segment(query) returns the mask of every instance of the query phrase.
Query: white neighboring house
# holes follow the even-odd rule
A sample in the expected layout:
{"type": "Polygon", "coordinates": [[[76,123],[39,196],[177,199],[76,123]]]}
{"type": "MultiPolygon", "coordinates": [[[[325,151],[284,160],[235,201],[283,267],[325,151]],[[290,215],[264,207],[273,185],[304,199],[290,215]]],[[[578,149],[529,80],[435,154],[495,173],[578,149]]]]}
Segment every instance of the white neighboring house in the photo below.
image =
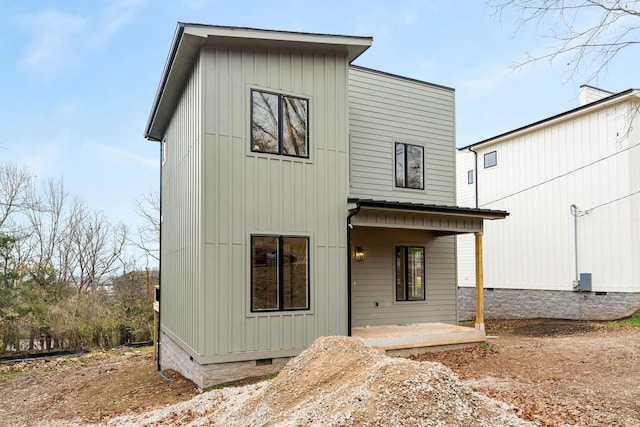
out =
{"type": "MultiPolygon", "coordinates": [[[[629,316],[640,308],[640,89],[630,89],[616,94],[585,85],[580,88],[580,107],[459,149],[457,155],[457,205],[509,211],[511,215],[504,221],[486,223],[484,243],[485,314],[489,318],[545,317],[551,318],[604,320],[629,316]]],[[[474,247],[473,236],[457,236],[460,319],[473,319],[474,271],[474,247]]]]}

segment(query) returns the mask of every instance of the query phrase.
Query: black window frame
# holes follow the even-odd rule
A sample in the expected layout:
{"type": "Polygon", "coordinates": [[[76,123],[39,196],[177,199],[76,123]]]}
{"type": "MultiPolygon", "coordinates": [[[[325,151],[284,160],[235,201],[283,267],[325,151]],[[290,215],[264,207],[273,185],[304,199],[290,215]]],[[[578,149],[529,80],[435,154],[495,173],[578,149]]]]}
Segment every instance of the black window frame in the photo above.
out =
{"type": "Polygon", "coordinates": [[[484,154],[484,168],[486,169],[494,167],[498,166],[497,165],[497,151],[495,150],[484,154]],[[493,162],[492,164],[488,164],[488,160],[493,153],[493,162]]]}
{"type": "Polygon", "coordinates": [[[413,190],[425,190],[425,148],[423,145],[399,142],[396,141],[394,147],[394,187],[413,190]],[[407,147],[411,147],[420,148],[422,157],[421,162],[421,187],[413,187],[408,185],[409,179],[409,174],[407,164],[407,154],[408,152],[407,147]],[[404,146],[404,151],[403,168],[404,174],[403,181],[403,185],[398,185],[397,178],[398,171],[397,169],[398,165],[397,158],[397,150],[399,145],[404,146]]]}
{"type": "Polygon", "coordinates": [[[251,253],[250,258],[250,309],[251,313],[279,312],[303,311],[307,311],[311,310],[311,296],[310,291],[311,287],[310,266],[310,236],[298,235],[257,234],[256,234],[250,235],[250,249],[251,253]],[[254,246],[254,238],[267,237],[276,238],[278,243],[277,258],[277,308],[271,309],[258,309],[254,308],[254,258],[255,253],[254,246]],[[293,238],[304,239],[306,243],[306,307],[284,308],[284,239],[293,238]]]}
{"type": "Polygon", "coordinates": [[[470,170],[468,170],[467,175],[468,180],[468,184],[473,184],[474,182],[474,170],[472,169],[470,170]]]}
{"type": "Polygon", "coordinates": [[[257,89],[250,89],[250,150],[255,153],[278,155],[296,158],[306,159],[310,159],[310,132],[309,121],[310,99],[304,97],[263,90],[257,89]],[[277,152],[260,150],[254,148],[254,106],[253,97],[255,92],[278,96],[278,122],[277,126],[278,130],[278,142],[277,152]],[[306,140],[306,146],[305,155],[297,155],[284,152],[283,146],[284,134],[283,132],[284,122],[283,106],[284,98],[302,100],[306,102],[306,132],[305,136],[306,140]]]}
{"type": "Polygon", "coordinates": [[[417,245],[394,245],[394,261],[395,265],[394,270],[394,286],[395,302],[407,302],[426,301],[426,247],[417,245]],[[409,281],[407,280],[408,276],[409,264],[408,259],[409,249],[417,249],[422,249],[422,270],[421,278],[422,294],[421,298],[409,298],[409,281]],[[397,265],[398,253],[400,249],[405,249],[403,264],[404,268],[403,274],[404,280],[403,286],[404,288],[404,299],[398,299],[398,267],[397,265]]]}

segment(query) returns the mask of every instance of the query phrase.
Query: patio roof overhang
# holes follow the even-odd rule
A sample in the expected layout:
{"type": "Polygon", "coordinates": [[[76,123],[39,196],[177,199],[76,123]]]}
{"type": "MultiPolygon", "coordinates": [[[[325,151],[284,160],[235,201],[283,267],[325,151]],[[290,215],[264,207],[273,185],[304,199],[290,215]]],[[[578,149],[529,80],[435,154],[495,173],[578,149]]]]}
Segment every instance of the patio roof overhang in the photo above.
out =
{"type": "Polygon", "coordinates": [[[386,228],[402,228],[430,230],[439,235],[447,235],[483,232],[483,220],[505,219],[510,213],[504,211],[443,205],[427,204],[393,201],[384,201],[369,199],[348,198],[348,204],[351,217],[350,223],[354,226],[381,227],[386,228]]]}

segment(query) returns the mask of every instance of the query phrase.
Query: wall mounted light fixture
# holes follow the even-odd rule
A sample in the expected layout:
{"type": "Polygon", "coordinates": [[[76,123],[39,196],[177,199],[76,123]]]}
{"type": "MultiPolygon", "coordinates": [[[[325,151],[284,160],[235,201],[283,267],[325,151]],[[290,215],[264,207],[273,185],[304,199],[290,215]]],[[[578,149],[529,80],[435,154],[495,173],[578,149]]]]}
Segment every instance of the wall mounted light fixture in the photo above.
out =
{"type": "Polygon", "coordinates": [[[356,262],[363,262],[365,259],[365,253],[363,248],[359,246],[355,248],[355,258],[356,262]]]}

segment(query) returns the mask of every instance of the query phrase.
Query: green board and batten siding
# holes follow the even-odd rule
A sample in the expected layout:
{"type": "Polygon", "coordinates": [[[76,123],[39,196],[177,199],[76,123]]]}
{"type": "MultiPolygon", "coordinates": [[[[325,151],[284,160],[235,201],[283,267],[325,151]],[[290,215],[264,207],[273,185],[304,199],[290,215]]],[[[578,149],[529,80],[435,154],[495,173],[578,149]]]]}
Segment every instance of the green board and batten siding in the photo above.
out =
{"type": "Polygon", "coordinates": [[[447,88],[357,67],[349,67],[349,119],[351,146],[350,185],[350,197],[446,205],[455,205],[455,95],[453,89],[447,88]],[[394,142],[415,144],[424,146],[425,169],[425,191],[394,188],[394,142]]]}
{"type": "Polygon", "coordinates": [[[202,133],[201,129],[202,107],[201,89],[202,81],[202,71],[201,62],[196,59],[165,134],[164,155],[166,160],[162,166],[162,232],[161,263],[162,267],[161,284],[161,319],[164,331],[196,353],[203,343],[199,323],[202,319],[203,276],[202,271],[203,254],[202,235],[203,222],[202,209],[202,133]]]}
{"type": "MultiPolygon", "coordinates": [[[[199,79],[203,97],[191,96],[193,82],[187,85],[179,106],[187,103],[202,122],[203,135],[193,135],[188,142],[177,143],[169,153],[188,165],[187,170],[163,175],[163,185],[175,185],[175,191],[162,191],[176,199],[163,201],[164,212],[163,237],[173,241],[164,241],[163,266],[172,263],[176,276],[162,278],[162,288],[171,293],[162,295],[162,324],[165,332],[186,345],[194,359],[203,364],[298,355],[320,335],[347,334],[346,279],[346,214],[348,156],[347,103],[347,57],[338,55],[206,48],[200,52],[198,72],[190,80],[199,79]],[[309,236],[311,310],[273,313],[250,313],[250,234],[281,234],[309,236]],[[309,98],[310,158],[305,159],[250,152],[250,92],[253,88],[309,98]],[[183,252],[193,256],[188,260],[180,256],[183,252]],[[172,286],[164,286],[171,279],[172,286]]],[[[170,127],[191,126],[193,118],[182,115],[178,107],[170,127]]]]}
{"type": "MultiPolygon", "coordinates": [[[[349,67],[349,112],[351,145],[350,184],[350,197],[356,198],[445,205],[455,205],[455,105],[453,89],[447,88],[357,67],[349,67]],[[415,144],[424,146],[424,190],[395,188],[394,181],[395,142],[415,144]]],[[[368,212],[355,217],[352,244],[366,249],[365,262],[352,264],[352,325],[356,327],[408,323],[434,322],[457,323],[457,301],[454,236],[435,237],[431,230],[441,229],[437,218],[427,219],[409,214],[387,213],[381,212],[378,221],[369,217],[374,213],[368,212]],[[425,246],[426,275],[425,301],[395,302],[395,256],[394,245],[407,245],[425,246]]],[[[453,224],[455,229],[463,229],[470,224],[453,224]]],[[[452,224],[448,221],[443,227],[451,230],[452,224]]]]}
{"type": "Polygon", "coordinates": [[[453,235],[434,238],[431,232],[423,230],[406,230],[356,227],[352,237],[354,244],[364,247],[366,251],[366,258],[364,262],[355,262],[352,267],[353,286],[352,291],[352,326],[357,327],[434,322],[457,324],[457,293],[455,283],[455,244],[453,235]],[[425,246],[425,301],[395,301],[394,244],[425,246]]]}

